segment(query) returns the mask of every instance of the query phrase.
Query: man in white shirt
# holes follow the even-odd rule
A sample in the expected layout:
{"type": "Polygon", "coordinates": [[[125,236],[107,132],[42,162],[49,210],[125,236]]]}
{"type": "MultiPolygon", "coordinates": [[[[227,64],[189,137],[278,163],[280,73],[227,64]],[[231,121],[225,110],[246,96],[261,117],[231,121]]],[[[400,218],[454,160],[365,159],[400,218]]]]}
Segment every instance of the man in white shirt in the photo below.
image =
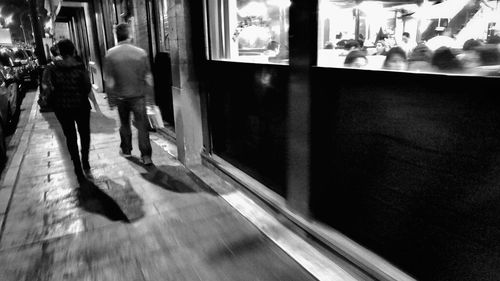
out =
{"type": "Polygon", "coordinates": [[[132,138],[130,119],[130,113],[133,112],[138,132],[138,139],[142,160],[145,165],[152,165],[151,156],[152,152],[147,124],[146,105],[154,105],[153,77],[151,72],[147,53],[142,49],[131,44],[131,40],[129,36],[129,25],[125,23],[121,23],[116,28],[116,33],[118,41],[118,45],[110,49],[105,58],[105,78],[108,98],[111,108],[117,106],[120,119],[121,154],[126,157],[131,157],[132,143],[131,136],[132,138]]]}
{"type": "Polygon", "coordinates": [[[416,47],[416,43],[410,39],[410,34],[407,32],[403,32],[402,36],[402,40],[400,44],[399,45],[406,53],[407,57],[408,57],[412,50],[416,47]]]}

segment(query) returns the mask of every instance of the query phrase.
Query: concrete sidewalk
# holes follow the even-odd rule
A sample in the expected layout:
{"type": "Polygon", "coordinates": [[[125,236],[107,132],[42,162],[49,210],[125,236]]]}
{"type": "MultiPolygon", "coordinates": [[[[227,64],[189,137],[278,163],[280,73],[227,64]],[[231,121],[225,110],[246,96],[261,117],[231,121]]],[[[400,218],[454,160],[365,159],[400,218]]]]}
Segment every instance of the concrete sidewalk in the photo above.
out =
{"type": "MultiPolygon", "coordinates": [[[[53,113],[40,113],[35,102],[27,113],[31,113],[25,127],[19,128],[20,144],[1,180],[0,217],[3,221],[0,236],[0,280],[206,280],[316,280],[313,276],[266,236],[263,232],[228,203],[221,194],[229,195],[235,191],[220,184],[216,191],[208,187],[175,159],[176,149],[158,135],[152,134],[154,167],[143,167],[137,157],[128,160],[119,156],[118,113],[109,111],[102,94],[98,98],[104,117],[92,112],[91,120],[92,134],[90,161],[94,178],[91,189],[79,189],[60,126],[53,113]]],[[[332,280],[353,279],[341,269],[325,279],[332,280]]],[[[138,156],[137,140],[133,132],[134,154],[138,156]]],[[[33,91],[27,95],[37,95],[33,91]]]]}

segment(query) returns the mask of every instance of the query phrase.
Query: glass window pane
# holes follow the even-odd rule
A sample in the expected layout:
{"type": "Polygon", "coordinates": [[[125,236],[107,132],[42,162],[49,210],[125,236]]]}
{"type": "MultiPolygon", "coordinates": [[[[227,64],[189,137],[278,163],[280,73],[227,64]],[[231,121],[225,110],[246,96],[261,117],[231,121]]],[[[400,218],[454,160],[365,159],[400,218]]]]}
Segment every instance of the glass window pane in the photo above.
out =
{"type": "Polygon", "coordinates": [[[150,6],[151,10],[150,12],[152,16],[151,28],[154,32],[155,37],[154,38],[154,45],[158,52],[169,52],[169,45],[168,41],[169,35],[168,12],[168,7],[167,0],[160,0],[158,1],[152,1],[150,6]]]}
{"type": "Polygon", "coordinates": [[[318,57],[318,66],[333,67],[344,67],[368,69],[379,69],[399,71],[426,72],[491,76],[500,76],[500,9],[496,1],[457,0],[431,1],[362,1],[320,0],[319,8],[318,57]]]}
{"type": "Polygon", "coordinates": [[[288,64],[288,40],[289,12],[290,0],[210,0],[208,4],[210,44],[211,46],[211,55],[213,59],[260,63],[271,63],[288,64]]]}
{"type": "Polygon", "coordinates": [[[169,32],[168,11],[168,5],[167,0],[163,0],[158,2],[159,4],[159,8],[160,14],[159,18],[160,22],[160,34],[159,38],[160,42],[160,51],[165,52],[169,52],[170,50],[168,39],[169,39],[169,32]]]}

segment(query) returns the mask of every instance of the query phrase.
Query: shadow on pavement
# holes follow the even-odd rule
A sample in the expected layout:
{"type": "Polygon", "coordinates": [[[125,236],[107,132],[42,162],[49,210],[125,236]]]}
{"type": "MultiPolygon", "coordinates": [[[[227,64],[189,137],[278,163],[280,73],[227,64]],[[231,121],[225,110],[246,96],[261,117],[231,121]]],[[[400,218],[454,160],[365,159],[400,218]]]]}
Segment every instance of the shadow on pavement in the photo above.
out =
{"type": "Polygon", "coordinates": [[[208,251],[208,260],[214,263],[219,262],[223,260],[229,260],[233,259],[238,256],[244,256],[250,253],[255,253],[270,250],[260,235],[241,235],[243,236],[233,241],[225,241],[225,247],[216,247],[208,251]]]}
{"type": "Polygon", "coordinates": [[[113,205],[112,210],[116,210],[115,214],[121,212],[126,219],[125,222],[133,222],[138,220],[145,216],[145,214],[142,208],[144,204],[143,200],[136,192],[127,178],[125,178],[125,185],[120,184],[106,177],[96,179],[90,183],[88,190],[92,193],[93,191],[97,191],[98,199],[108,199],[112,201],[103,201],[105,209],[113,205]]]}
{"type": "Polygon", "coordinates": [[[102,191],[92,182],[88,182],[77,189],[77,197],[80,207],[89,212],[99,214],[108,218],[113,221],[122,221],[130,224],[130,221],[117,203],[109,195],[102,191]]]}
{"type": "Polygon", "coordinates": [[[154,165],[145,165],[136,157],[129,157],[128,160],[146,169],[147,173],[141,173],[141,176],[152,183],[161,187],[167,190],[179,193],[190,193],[205,192],[214,195],[218,195],[214,191],[207,187],[194,175],[182,165],[176,166],[163,165],[158,167],[154,165]]]}
{"type": "Polygon", "coordinates": [[[116,124],[116,120],[112,118],[110,118],[103,114],[99,114],[95,112],[92,111],[91,114],[90,121],[91,133],[98,133],[111,134],[115,133],[116,124]]]}
{"type": "MultiPolygon", "coordinates": [[[[84,184],[78,189],[77,197],[79,201],[79,206],[89,212],[102,215],[113,221],[121,221],[129,223],[144,217],[144,212],[142,209],[143,201],[134,190],[128,181],[125,186],[118,183],[105,177],[101,179],[95,179],[84,184]]],[[[43,118],[47,121],[49,128],[53,130],[55,135],[58,139],[59,149],[65,153],[68,153],[65,138],[61,128],[54,113],[42,113],[43,118]]],[[[102,122],[117,123],[112,119],[104,116],[95,120],[91,121],[91,133],[97,133],[92,128],[92,124],[102,122]]],[[[67,164],[72,166],[71,161],[67,159],[63,159],[67,164]]],[[[103,127],[114,126],[106,123],[103,127]]],[[[108,132],[114,132],[113,129],[108,132]]]]}

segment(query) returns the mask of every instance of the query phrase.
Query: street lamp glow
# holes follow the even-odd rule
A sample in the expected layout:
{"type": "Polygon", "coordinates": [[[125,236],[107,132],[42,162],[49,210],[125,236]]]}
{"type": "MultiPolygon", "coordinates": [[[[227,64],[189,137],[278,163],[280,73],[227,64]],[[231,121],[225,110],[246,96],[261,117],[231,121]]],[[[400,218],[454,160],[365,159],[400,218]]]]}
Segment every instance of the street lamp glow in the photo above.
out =
{"type": "Polygon", "coordinates": [[[5,24],[8,25],[12,23],[13,22],[12,15],[9,15],[9,16],[5,18],[5,24]]]}

